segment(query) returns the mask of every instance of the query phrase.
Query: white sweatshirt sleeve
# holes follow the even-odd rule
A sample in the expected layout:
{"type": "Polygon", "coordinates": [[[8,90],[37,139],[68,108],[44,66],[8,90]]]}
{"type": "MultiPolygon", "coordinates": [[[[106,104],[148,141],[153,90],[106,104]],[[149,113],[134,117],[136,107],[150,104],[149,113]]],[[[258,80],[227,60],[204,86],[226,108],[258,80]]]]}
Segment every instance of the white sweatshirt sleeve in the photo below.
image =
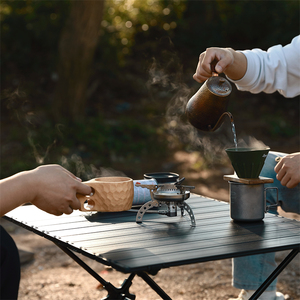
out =
{"type": "Polygon", "coordinates": [[[287,98],[291,98],[300,95],[300,35],[293,39],[291,43],[285,46],[277,45],[270,48],[266,51],[259,49],[240,51],[247,57],[247,70],[243,78],[237,81],[230,80],[236,84],[237,88],[242,91],[249,91],[253,93],[261,93],[259,92],[272,93],[277,91],[287,98]]]}

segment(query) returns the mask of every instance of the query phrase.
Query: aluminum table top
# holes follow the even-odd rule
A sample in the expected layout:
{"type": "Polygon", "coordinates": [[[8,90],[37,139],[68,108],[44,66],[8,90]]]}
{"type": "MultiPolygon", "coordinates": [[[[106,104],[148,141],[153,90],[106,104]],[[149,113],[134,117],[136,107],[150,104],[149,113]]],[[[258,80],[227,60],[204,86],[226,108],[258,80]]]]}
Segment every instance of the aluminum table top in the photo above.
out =
{"type": "Polygon", "coordinates": [[[229,204],[192,193],[190,198],[186,201],[193,210],[196,221],[196,227],[191,227],[189,216],[181,217],[178,210],[178,217],[170,217],[153,213],[146,213],[143,218],[143,223],[138,225],[135,221],[137,210],[113,213],[87,212],[75,211],[70,215],[54,216],[40,210],[32,205],[26,205],[18,208],[6,214],[5,218],[22,226],[52,241],[116,269],[125,273],[144,271],[153,271],[163,268],[201,262],[269,252],[300,248],[300,222],[273,215],[267,213],[263,221],[250,223],[236,223],[230,219],[229,204]]]}

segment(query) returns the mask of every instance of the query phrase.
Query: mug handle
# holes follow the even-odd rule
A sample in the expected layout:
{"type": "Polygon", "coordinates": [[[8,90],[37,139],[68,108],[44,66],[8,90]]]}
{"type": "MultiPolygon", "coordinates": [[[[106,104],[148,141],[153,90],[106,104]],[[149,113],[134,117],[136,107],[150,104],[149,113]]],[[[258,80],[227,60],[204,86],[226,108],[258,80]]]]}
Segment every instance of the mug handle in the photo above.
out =
{"type": "MultiPolygon", "coordinates": [[[[87,212],[90,211],[94,211],[95,203],[90,197],[94,195],[95,193],[95,192],[92,186],[88,185],[92,188],[92,193],[89,195],[78,194],[78,192],[76,195],[79,201],[81,202],[81,206],[80,210],[83,211],[87,212]],[[86,202],[87,200],[87,204],[86,206],[86,202]]],[[[86,182],[85,184],[87,184],[86,182]]]]}
{"type": "Polygon", "coordinates": [[[265,207],[265,213],[266,213],[271,209],[269,208],[276,207],[280,206],[280,204],[278,198],[278,188],[276,187],[268,187],[264,189],[264,193],[265,207]],[[269,189],[276,189],[277,198],[276,200],[276,204],[272,204],[267,206],[266,204],[267,196],[266,198],[267,190],[271,190],[269,189]]]}

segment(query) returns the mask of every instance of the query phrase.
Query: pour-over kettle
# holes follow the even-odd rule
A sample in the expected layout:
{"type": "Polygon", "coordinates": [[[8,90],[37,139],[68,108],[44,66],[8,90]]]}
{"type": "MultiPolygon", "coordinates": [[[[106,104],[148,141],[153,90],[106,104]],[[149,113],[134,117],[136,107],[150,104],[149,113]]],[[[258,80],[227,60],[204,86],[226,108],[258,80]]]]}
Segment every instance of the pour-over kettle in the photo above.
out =
{"type": "Polygon", "coordinates": [[[222,125],[224,117],[227,113],[226,111],[228,106],[229,99],[227,96],[231,93],[232,89],[231,85],[227,79],[218,75],[217,73],[213,72],[213,76],[206,80],[200,88],[192,97],[188,102],[186,108],[186,114],[189,121],[194,127],[200,130],[205,131],[214,131],[222,125]]]}

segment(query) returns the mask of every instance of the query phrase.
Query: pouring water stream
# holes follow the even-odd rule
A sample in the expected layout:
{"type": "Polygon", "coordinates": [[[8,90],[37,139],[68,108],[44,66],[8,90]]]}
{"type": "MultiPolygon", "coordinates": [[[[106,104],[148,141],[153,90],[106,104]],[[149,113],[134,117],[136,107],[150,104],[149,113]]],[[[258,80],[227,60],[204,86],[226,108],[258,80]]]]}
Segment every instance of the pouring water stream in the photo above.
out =
{"type": "Polygon", "coordinates": [[[237,138],[235,126],[233,117],[231,113],[229,112],[225,112],[225,114],[227,114],[229,116],[231,123],[232,130],[234,143],[235,145],[236,150],[237,148],[237,138]]]}

